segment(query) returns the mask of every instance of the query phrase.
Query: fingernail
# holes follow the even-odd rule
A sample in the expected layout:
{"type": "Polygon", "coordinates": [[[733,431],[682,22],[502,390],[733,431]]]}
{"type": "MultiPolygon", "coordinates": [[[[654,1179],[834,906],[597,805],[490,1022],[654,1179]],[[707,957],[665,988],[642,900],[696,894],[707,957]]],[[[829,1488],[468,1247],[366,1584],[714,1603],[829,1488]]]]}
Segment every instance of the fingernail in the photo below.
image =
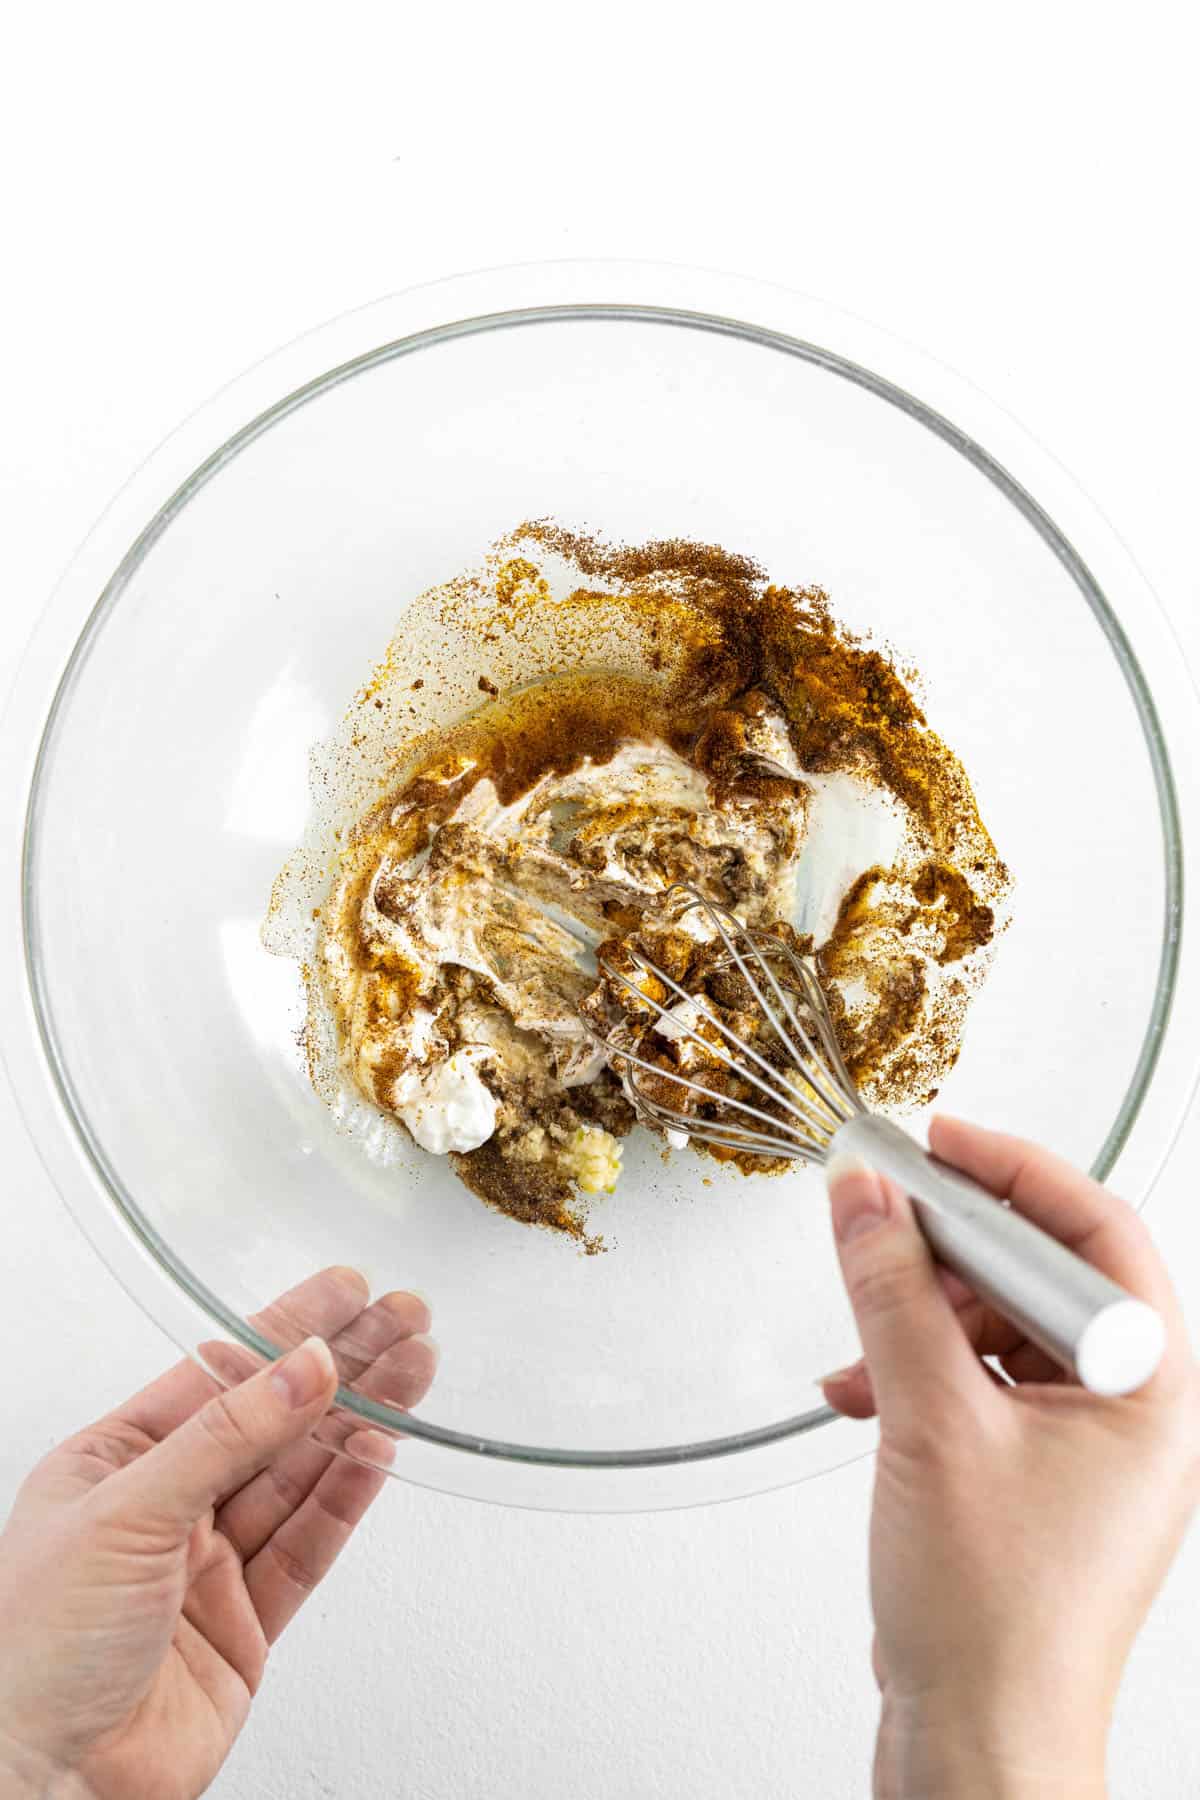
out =
{"type": "Polygon", "coordinates": [[[861,1156],[839,1153],[829,1159],[825,1169],[827,1187],[830,1195],[833,1227],[836,1240],[843,1245],[879,1226],[888,1214],[887,1195],[880,1177],[861,1156]]]}
{"type": "Polygon", "coordinates": [[[271,1383],[294,1411],[309,1405],[327,1390],[335,1369],[332,1355],[327,1344],[319,1336],[311,1336],[293,1350],[276,1365],[270,1376],[271,1383]]]}
{"type": "Polygon", "coordinates": [[[435,1366],[440,1360],[441,1353],[440,1346],[436,1339],[427,1333],[416,1333],[407,1341],[411,1344],[422,1344],[430,1351],[435,1366]]]}

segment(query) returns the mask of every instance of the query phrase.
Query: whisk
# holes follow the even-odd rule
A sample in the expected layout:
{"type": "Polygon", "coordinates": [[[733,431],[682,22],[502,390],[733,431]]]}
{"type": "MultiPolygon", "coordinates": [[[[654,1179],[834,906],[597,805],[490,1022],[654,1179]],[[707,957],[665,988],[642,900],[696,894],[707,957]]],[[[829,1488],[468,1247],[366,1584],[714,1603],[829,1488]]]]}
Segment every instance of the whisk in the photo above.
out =
{"type": "Polygon", "coordinates": [[[735,1095],[657,1064],[628,1046],[618,1026],[606,1033],[594,1030],[639,1117],[676,1137],[757,1156],[824,1161],[841,1152],[856,1155],[902,1186],[912,1199],[923,1232],[937,1258],[1092,1392],[1113,1396],[1130,1393],[1149,1380],[1164,1353],[1165,1331],[1159,1315],[975,1182],[936,1160],[898,1125],[868,1111],[848,1071],[813,963],[778,936],[750,931],[734,912],[684,884],[684,911],[699,910],[715,930],[725,950],[712,967],[738,971],[767,1031],[758,1041],[775,1055],[765,1056],[704,998],[688,991],[638,949],[630,949],[633,975],[598,956],[604,974],[664,1022],[669,1036],[695,1043],[709,1068],[715,1062],[735,1076],[735,1095]],[[708,1103],[708,1117],[662,1098],[674,1086],[708,1103]],[[636,976],[650,977],[664,1001],[648,993],[636,976]]]}

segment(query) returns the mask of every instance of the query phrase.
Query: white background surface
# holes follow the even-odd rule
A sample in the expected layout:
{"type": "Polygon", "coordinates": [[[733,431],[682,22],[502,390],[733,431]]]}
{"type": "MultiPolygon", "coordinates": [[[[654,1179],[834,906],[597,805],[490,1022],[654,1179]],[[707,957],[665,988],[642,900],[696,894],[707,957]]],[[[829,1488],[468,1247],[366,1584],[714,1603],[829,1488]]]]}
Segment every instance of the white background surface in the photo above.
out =
{"type": "MultiPolygon", "coordinates": [[[[0,670],[5,675],[61,566],[115,487],[178,419],[233,373],[305,327],[377,294],[475,265],[543,257],[613,255],[707,263],[786,282],[874,318],[941,355],[1014,411],[1077,475],[1125,536],[1200,663],[1197,563],[1195,137],[1192,74],[1172,5],[1117,12],[1084,6],[725,8],[712,26],[688,7],[536,8],[72,8],[53,1],[7,26],[0,96],[4,231],[0,670]]],[[[854,1466],[798,1490],[692,1514],[596,1519],[501,1512],[394,1484],[274,1662],[250,1727],[213,1791],[224,1800],[400,1795],[428,1800],[854,1797],[865,1794],[875,1711],[864,1578],[870,1467],[854,1466]]],[[[156,1372],[171,1355],[66,1221],[2,1092],[4,1229],[0,1329],[6,1376],[0,1507],[28,1464],[54,1441],[156,1372]]],[[[1200,1540],[1194,1532],[1134,1654],[1113,1743],[1113,1792],[1123,1800],[1182,1800],[1200,1790],[1200,1540]]],[[[1150,1216],[1200,1324],[1199,1123],[1191,1123],[1152,1201],[1150,1216]]]]}

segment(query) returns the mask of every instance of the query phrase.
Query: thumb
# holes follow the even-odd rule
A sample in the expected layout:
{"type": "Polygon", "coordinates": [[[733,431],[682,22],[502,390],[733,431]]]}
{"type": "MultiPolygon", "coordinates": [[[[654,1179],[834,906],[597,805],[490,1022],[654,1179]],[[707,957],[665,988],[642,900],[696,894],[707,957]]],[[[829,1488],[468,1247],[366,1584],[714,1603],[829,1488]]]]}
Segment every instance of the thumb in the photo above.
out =
{"type": "Polygon", "coordinates": [[[313,1336],[239,1386],[220,1392],[154,1448],[103,1483],[98,1491],[123,1517],[164,1523],[183,1535],[226,1494],[243,1485],[287,1447],[304,1436],[324,1413],[336,1392],[337,1376],[332,1354],[323,1339],[313,1336]]]}
{"type": "Polygon", "coordinates": [[[935,1265],[906,1196],[859,1157],[838,1154],[825,1166],[834,1233],[843,1277],[857,1323],[882,1430],[895,1433],[929,1420],[935,1405],[965,1396],[975,1405],[992,1390],[969,1345],[936,1273],[935,1265]]]}

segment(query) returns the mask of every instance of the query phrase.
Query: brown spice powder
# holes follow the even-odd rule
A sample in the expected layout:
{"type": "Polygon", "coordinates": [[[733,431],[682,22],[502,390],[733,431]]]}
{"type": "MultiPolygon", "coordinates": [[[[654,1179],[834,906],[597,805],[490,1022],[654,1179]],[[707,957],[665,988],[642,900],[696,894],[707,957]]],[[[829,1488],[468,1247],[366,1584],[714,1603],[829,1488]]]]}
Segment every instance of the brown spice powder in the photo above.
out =
{"type": "MultiPolygon", "coordinates": [[[[753,560],[712,545],[665,538],[638,546],[612,545],[541,519],[521,526],[499,545],[490,588],[474,573],[445,586],[445,605],[459,620],[469,609],[481,644],[518,631],[534,610],[555,607],[575,621],[582,663],[591,645],[589,615],[616,606],[639,625],[645,644],[645,678],[589,669],[502,695],[483,674],[477,685],[490,699],[460,725],[428,742],[399,785],[351,834],[349,849],[388,848],[394,860],[415,810],[425,823],[448,818],[475,782],[488,778],[507,807],[543,777],[609,761],[624,742],[659,738],[710,778],[716,802],[802,799],[803,782],[747,756],[748,724],[768,711],[781,713],[800,769],[813,774],[844,772],[889,791],[907,812],[910,842],[903,867],[865,870],[847,892],[817,963],[852,1075],[874,1102],[901,1104],[925,1100],[954,1062],[973,979],[942,983],[931,999],[930,966],[965,965],[991,941],[1009,877],[980,818],[968,778],[950,749],[932,729],[892,658],[839,625],[821,588],[775,586],[753,560]],[[560,556],[590,582],[556,598],[530,550],[560,556]],[[393,824],[397,804],[411,810],[393,824]]],[[[453,1161],[472,1190],[511,1215],[587,1240],[580,1197],[552,1168],[515,1164],[494,1141],[453,1161]]],[[[359,942],[359,968],[378,977],[384,1010],[405,1005],[404,972],[390,967],[377,945],[359,942]]],[[[389,684],[390,656],[359,696],[372,700],[389,684]]],[[[374,1097],[380,1104],[397,1072],[381,1064],[374,1097]]],[[[637,918],[613,917],[619,932],[636,928],[637,918]]]]}

